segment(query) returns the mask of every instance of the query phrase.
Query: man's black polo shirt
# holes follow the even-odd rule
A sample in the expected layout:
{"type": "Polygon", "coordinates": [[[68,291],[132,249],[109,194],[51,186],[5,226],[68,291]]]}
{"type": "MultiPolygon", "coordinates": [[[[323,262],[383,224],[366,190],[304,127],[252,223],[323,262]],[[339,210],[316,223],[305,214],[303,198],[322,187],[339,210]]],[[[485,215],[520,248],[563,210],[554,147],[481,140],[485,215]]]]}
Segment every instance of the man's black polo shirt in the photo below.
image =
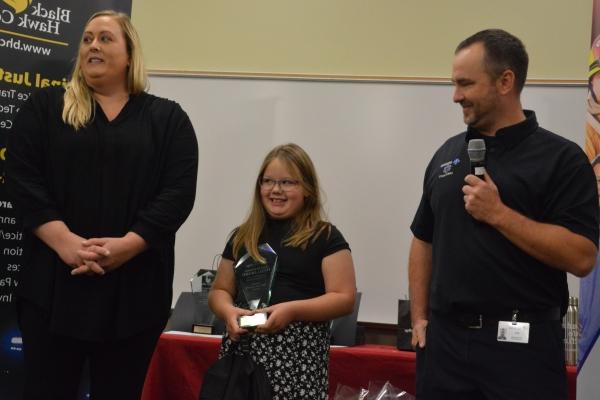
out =
{"type": "Polygon", "coordinates": [[[426,170],[422,198],[411,227],[412,233],[419,239],[433,244],[433,267],[430,291],[430,309],[441,312],[474,311],[483,313],[516,309],[525,310],[541,310],[559,306],[564,310],[568,296],[566,273],[546,265],[521,251],[500,233],[489,225],[477,221],[466,212],[463,197],[464,177],[471,172],[466,143],[473,138],[483,138],[486,143],[486,169],[498,188],[502,201],[509,207],[533,220],[562,226],[597,243],[599,231],[598,208],[598,196],[594,173],[583,151],[574,143],[538,126],[534,112],[526,111],[526,120],[518,124],[498,130],[495,137],[487,137],[470,128],[464,132],[449,139],[434,155],[426,170]]]}

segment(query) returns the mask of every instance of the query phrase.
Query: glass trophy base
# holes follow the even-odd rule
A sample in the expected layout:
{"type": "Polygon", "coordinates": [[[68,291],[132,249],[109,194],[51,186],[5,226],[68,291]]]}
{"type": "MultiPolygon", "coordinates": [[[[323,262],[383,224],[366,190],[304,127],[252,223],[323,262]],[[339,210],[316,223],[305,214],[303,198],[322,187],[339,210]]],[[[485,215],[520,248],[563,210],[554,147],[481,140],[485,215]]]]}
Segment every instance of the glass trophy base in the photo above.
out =
{"type": "Polygon", "coordinates": [[[265,313],[259,313],[249,316],[244,316],[240,317],[240,328],[253,328],[259,325],[262,325],[266,323],[267,319],[267,314],[265,313]]]}

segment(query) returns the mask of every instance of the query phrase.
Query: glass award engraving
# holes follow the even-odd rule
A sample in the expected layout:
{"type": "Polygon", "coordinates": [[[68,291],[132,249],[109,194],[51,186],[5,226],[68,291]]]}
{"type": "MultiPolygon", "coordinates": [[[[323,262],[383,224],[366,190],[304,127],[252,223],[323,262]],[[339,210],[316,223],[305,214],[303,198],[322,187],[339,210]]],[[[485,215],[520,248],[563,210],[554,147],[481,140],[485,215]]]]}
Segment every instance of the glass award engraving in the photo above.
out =
{"type": "Polygon", "coordinates": [[[208,304],[208,294],[216,275],[216,271],[212,270],[200,269],[190,281],[191,289],[194,300],[194,320],[191,332],[203,334],[213,334],[216,318],[214,314],[211,310],[208,304]]]}
{"type": "MultiPolygon", "coordinates": [[[[277,269],[277,255],[269,244],[265,243],[258,246],[259,254],[267,261],[263,263],[254,260],[248,253],[241,257],[234,267],[238,298],[243,300],[242,307],[253,311],[257,309],[267,307],[270,303],[272,287],[277,269]]],[[[266,322],[267,318],[266,313],[256,313],[251,316],[242,316],[240,319],[240,328],[253,328],[266,322]]]]}

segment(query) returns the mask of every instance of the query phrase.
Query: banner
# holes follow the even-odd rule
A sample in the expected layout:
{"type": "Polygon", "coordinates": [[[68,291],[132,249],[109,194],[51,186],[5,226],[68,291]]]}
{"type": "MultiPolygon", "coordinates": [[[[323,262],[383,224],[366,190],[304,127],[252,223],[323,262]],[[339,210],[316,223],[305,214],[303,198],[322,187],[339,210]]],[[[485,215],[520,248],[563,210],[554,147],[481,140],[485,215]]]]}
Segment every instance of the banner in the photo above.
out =
{"type": "MultiPolygon", "coordinates": [[[[600,34],[600,0],[594,0],[593,5],[591,44],[588,56],[588,91],[586,121],[585,151],[593,167],[600,188],[600,72],[600,34]]],[[[578,371],[582,368],[600,333],[600,256],[590,274],[580,280],[579,309],[580,333],[577,365],[578,371]]]]}
{"type": "Polygon", "coordinates": [[[19,221],[12,205],[6,194],[4,166],[8,136],[17,133],[12,131],[13,121],[22,103],[27,100],[33,91],[42,87],[63,85],[67,82],[78,48],[79,42],[85,23],[94,12],[106,9],[113,9],[131,14],[131,0],[90,0],[86,1],[72,0],[0,0],[0,399],[7,400],[17,399],[21,384],[23,370],[22,343],[16,322],[14,306],[14,291],[19,283],[19,273],[22,269],[25,250],[22,243],[23,234],[19,229],[19,221]]]}

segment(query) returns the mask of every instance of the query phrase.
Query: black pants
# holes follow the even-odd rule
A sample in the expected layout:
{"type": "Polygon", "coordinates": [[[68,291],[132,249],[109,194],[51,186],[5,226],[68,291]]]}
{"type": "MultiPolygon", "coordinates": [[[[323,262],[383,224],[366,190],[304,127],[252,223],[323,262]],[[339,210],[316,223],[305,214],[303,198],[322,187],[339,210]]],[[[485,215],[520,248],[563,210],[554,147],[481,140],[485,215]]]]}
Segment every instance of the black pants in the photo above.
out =
{"type": "Polygon", "coordinates": [[[426,348],[417,350],[417,400],[424,400],[554,400],[567,400],[567,382],[564,358],[563,332],[559,320],[530,323],[529,340],[528,344],[498,342],[496,338],[498,329],[497,324],[490,324],[480,329],[469,329],[448,318],[434,314],[430,317],[426,337],[426,348]]]}
{"type": "Polygon", "coordinates": [[[92,400],[140,400],[147,369],[157,341],[164,326],[158,326],[133,337],[121,340],[102,342],[89,342],[49,333],[46,313],[38,307],[26,301],[18,301],[18,318],[23,340],[23,346],[25,365],[25,384],[23,392],[23,400],[72,400],[76,399],[84,365],[88,360],[90,372],[90,392],[92,400]]]}

